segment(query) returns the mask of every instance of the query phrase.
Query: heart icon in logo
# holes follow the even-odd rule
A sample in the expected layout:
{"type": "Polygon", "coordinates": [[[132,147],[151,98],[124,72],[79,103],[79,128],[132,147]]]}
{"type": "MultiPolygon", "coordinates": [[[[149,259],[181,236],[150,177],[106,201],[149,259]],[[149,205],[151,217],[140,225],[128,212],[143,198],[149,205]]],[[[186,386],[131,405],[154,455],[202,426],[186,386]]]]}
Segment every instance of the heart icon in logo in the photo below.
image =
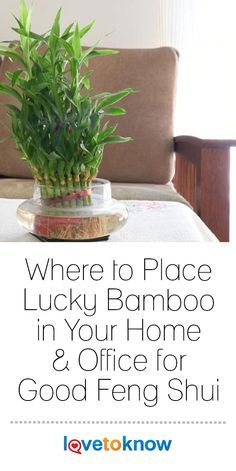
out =
{"type": "Polygon", "coordinates": [[[68,444],[68,449],[74,453],[81,454],[81,446],[82,446],[80,441],[76,439],[72,439],[68,444]]]}

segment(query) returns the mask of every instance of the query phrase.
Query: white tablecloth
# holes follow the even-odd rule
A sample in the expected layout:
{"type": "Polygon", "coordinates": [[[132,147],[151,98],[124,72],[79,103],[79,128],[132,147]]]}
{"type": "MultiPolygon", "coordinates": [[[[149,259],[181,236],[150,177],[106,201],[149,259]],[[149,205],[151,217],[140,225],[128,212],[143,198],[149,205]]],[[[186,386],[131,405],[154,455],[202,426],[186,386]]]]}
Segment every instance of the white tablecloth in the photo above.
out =
{"type": "MultiPolygon", "coordinates": [[[[212,233],[194,212],[190,208],[183,204],[174,202],[156,201],[124,201],[129,211],[129,216],[127,224],[119,231],[110,236],[110,242],[204,242],[217,242],[216,238],[212,233]]],[[[37,238],[25,231],[16,221],[16,209],[22,200],[4,199],[0,199],[0,241],[19,242],[40,242],[37,238]]]]}

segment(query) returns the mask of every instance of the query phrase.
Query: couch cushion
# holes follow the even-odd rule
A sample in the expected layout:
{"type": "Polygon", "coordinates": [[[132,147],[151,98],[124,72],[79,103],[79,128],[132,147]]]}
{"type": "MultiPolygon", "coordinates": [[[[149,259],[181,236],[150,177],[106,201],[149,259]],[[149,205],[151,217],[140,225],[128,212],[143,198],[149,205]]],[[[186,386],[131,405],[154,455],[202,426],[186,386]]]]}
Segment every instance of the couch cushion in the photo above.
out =
{"type": "MultiPolygon", "coordinates": [[[[174,172],[173,141],[173,106],[178,55],[174,49],[165,47],[164,48],[137,50],[121,50],[118,55],[95,58],[91,61],[91,67],[94,71],[91,80],[95,93],[106,91],[112,92],[127,87],[132,87],[137,91],[122,101],[129,114],[121,117],[118,132],[123,135],[132,136],[134,141],[123,144],[106,146],[105,155],[100,171],[100,176],[116,182],[133,182],[156,183],[164,184],[172,179],[174,172]]],[[[20,160],[13,141],[7,141],[0,145],[0,175],[12,177],[30,178],[31,174],[25,162],[20,160]]],[[[0,80],[4,80],[5,70],[16,70],[20,65],[4,60],[0,69],[0,80]]],[[[6,121],[6,107],[0,103],[0,121],[6,121]]],[[[0,123],[0,139],[6,136],[8,132],[0,123]]],[[[13,102],[14,100],[2,95],[1,102],[13,102]]],[[[110,122],[118,122],[117,118],[112,118],[110,122]]]]}
{"type": "MultiPolygon", "coordinates": [[[[137,91],[122,101],[128,115],[121,117],[118,129],[119,134],[133,137],[134,141],[123,144],[105,146],[105,157],[101,165],[100,176],[116,182],[137,182],[165,184],[171,180],[174,174],[173,141],[173,108],[178,57],[177,52],[173,49],[165,47],[156,49],[134,50],[122,50],[117,55],[94,58],[91,62],[94,73],[91,77],[91,82],[96,93],[107,90],[112,92],[127,87],[132,87],[137,91]]],[[[117,119],[113,118],[111,122],[116,123],[117,119]]]]}
{"type": "MultiPolygon", "coordinates": [[[[152,184],[126,183],[112,183],[112,194],[114,198],[126,200],[142,200],[171,201],[180,202],[189,205],[187,201],[177,193],[173,185],[173,184],[160,185],[152,184]]],[[[32,198],[34,182],[32,179],[22,179],[0,178],[0,198],[23,199],[32,198]]]]}
{"type": "Polygon", "coordinates": [[[34,181],[31,177],[31,179],[17,178],[0,178],[0,198],[21,199],[25,199],[32,198],[33,193],[34,181]]]}
{"type": "Polygon", "coordinates": [[[179,202],[187,205],[191,207],[189,203],[176,191],[172,183],[168,183],[164,185],[158,184],[152,184],[130,183],[112,183],[112,194],[115,199],[132,200],[158,201],[168,201],[179,202]]]}

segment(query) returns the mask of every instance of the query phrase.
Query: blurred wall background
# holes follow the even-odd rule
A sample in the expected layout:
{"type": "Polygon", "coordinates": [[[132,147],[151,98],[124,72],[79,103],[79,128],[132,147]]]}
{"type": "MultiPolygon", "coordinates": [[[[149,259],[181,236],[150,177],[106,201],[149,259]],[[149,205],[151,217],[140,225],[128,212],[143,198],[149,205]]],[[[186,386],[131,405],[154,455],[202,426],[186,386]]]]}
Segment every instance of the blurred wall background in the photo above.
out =
{"type": "MultiPolygon", "coordinates": [[[[94,28],[85,40],[85,45],[91,45],[108,33],[113,33],[103,39],[102,45],[120,48],[172,46],[177,48],[180,52],[180,60],[176,115],[176,133],[195,134],[205,137],[229,137],[236,136],[236,64],[235,55],[236,33],[235,21],[236,15],[236,0],[33,0],[34,11],[33,18],[33,27],[40,32],[48,30],[58,8],[63,6],[63,26],[73,21],[78,21],[82,25],[96,19],[94,28]]],[[[0,0],[0,40],[11,39],[15,34],[11,32],[12,18],[12,13],[18,14],[18,0],[0,0]]]]}
{"type": "MultiPolygon", "coordinates": [[[[42,32],[47,30],[50,26],[56,11],[61,7],[63,8],[63,17],[62,24],[65,25],[78,20],[80,24],[84,25],[96,19],[96,23],[93,30],[88,36],[87,43],[92,43],[103,37],[108,33],[112,32],[111,35],[103,40],[103,44],[112,47],[155,47],[157,36],[157,0],[32,0],[34,8],[33,22],[33,26],[42,32]]],[[[10,32],[10,26],[12,22],[11,12],[17,13],[19,0],[0,0],[1,9],[0,12],[0,40],[11,37],[15,34],[10,32]]],[[[26,0],[29,5],[31,0],[26,0]]]]}

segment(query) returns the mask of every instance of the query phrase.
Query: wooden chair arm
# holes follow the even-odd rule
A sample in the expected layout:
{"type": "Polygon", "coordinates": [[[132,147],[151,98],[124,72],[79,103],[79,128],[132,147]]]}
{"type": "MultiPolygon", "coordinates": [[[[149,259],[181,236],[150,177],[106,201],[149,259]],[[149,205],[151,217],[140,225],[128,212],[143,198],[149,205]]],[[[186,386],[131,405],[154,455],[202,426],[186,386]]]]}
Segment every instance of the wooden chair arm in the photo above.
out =
{"type": "Polygon", "coordinates": [[[220,241],[229,241],[229,227],[230,205],[229,199],[230,185],[229,179],[230,163],[230,147],[236,146],[236,140],[207,140],[189,136],[179,136],[174,139],[174,146],[176,154],[176,173],[174,179],[174,183],[177,191],[189,201],[195,211],[212,231],[218,237],[220,241]]]}
{"type": "Polygon", "coordinates": [[[203,139],[196,137],[192,136],[188,136],[182,135],[184,136],[178,136],[174,138],[175,147],[178,147],[182,145],[187,145],[192,147],[209,148],[219,148],[232,147],[236,146],[236,140],[232,139],[224,140],[226,139],[203,139]]]}

